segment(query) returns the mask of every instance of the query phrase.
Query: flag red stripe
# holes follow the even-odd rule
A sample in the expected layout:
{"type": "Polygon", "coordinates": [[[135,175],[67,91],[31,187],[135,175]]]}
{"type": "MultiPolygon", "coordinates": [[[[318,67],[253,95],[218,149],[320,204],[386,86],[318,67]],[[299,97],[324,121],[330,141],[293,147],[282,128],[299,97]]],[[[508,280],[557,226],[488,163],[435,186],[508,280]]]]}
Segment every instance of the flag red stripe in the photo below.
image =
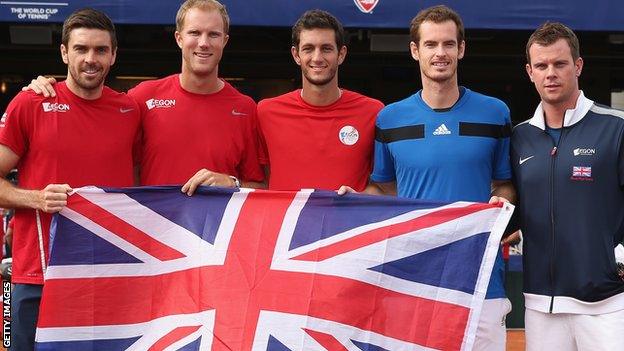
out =
{"type": "Polygon", "coordinates": [[[328,351],[348,351],[348,349],[342,344],[333,336],[328,334],[304,328],[304,331],[309,335],[323,347],[328,351]]]}
{"type": "Polygon", "coordinates": [[[161,351],[170,346],[174,343],[189,335],[198,330],[202,326],[188,326],[186,327],[178,327],[162,337],[147,350],[150,351],[161,351]]]}
{"type": "Polygon", "coordinates": [[[464,207],[443,209],[438,211],[432,212],[417,218],[403,222],[374,229],[329,245],[320,248],[295,257],[292,259],[307,261],[314,261],[319,262],[336,256],[354,250],[391,238],[415,231],[430,227],[468,215],[492,207],[492,205],[484,204],[472,204],[464,207]]]}
{"type": "Polygon", "coordinates": [[[68,208],[88,218],[99,225],[152,256],[162,261],[166,261],[185,257],[185,255],[178,251],[160,242],[144,232],[129,224],[103,208],[91,202],[78,194],[74,194],[68,198],[68,208]]]}

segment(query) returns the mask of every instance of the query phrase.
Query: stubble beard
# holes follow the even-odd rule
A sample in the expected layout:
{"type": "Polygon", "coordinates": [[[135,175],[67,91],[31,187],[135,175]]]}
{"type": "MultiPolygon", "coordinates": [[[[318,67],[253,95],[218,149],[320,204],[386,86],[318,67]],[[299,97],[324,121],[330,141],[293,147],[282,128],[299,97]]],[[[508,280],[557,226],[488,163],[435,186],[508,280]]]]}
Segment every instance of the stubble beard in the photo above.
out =
{"type": "Polygon", "coordinates": [[[76,68],[68,70],[73,80],[77,86],[84,90],[88,91],[98,89],[103,83],[108,72],[107,70],[105,73],[103,68],[101,68],[101,74],[98,78],[91,80],[86,79],[82,77],[80,73],[81,69],[74,69],[76,68]]]}
{"type": "Polygon", "coordinates": [[[303,75],[306,81],[313,85],[321,87],[328,85],[334,78],[336,75],[336,71],[338,70],[332,70],[325,78],[321,78],[317,79],[313,78],[308,74],[307,70],[303,70],[303,75]]]}
{"type": "Polygon", "coordinates": [[[453,71],[446,75],[440,76],[441,75],[428,74],[428,72],[424,71],[423,70],[423,75],[429,80],[431,81],[439,84],[446,83],[454,79],[457,75],[457,66],[453,71]]]}

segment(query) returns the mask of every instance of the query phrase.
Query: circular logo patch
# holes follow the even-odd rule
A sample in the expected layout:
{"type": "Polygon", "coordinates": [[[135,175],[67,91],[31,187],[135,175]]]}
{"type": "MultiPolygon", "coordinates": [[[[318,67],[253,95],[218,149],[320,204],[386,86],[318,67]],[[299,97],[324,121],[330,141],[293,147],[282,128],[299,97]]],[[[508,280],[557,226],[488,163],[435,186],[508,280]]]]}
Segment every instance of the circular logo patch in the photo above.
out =
{"type": "Polygon", "coordinates": [[[344,126],[339,132],[339,138],[342,143],[349,146],[356,144],[359,139],[359,133],[355,127],[351,126],[344,126]]]}

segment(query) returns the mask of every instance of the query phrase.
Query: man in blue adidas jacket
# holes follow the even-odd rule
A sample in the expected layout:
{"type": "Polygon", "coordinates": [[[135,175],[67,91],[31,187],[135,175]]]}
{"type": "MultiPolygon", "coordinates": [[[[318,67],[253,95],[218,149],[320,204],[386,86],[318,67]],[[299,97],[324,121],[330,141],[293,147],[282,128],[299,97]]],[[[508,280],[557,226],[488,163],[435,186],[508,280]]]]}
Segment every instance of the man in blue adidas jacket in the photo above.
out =
{"type": "Polygon", "coordinates": [[[527,44],[527,72],[541,98],[533,118],[517,126],[512,133],[511,160],[519,204],[517,209],[524,238],[524,284],[526,311],[525,318],[527,350],[620,350],[624,348],[624,277],[618,274],[613,248],[624,238],[624,112],[601,106],[585,97],[578,84],[583,65],[577,37],[569,28],[559,23],[545,23],[532,34],[527,44]]]}
{"type": "MultiPolygon", "coordinates": [[[[421,10],[412,21],[410,28],[412,58],[418,62],[421,74],[422,90],[403,100],[389,105],[377,115],[374,167],[367,193],[397,194],[401,197],[443,201],[466,201],[489,202],[491,194],[513,200],[514,194],[511,184],[511,167],[509,161],[510,111],[503,102],[495,98],[480,94],[458,85],[457,67],[465,52],[464,28],[460,16],[450,8],[440,5],[421,10]]],[[[493,270],[477,328],[474,350],[485,351],[505,351],[506,338],[505,317],[512,307],[504,291],[504,266],[500,253],[493,270]]]]}

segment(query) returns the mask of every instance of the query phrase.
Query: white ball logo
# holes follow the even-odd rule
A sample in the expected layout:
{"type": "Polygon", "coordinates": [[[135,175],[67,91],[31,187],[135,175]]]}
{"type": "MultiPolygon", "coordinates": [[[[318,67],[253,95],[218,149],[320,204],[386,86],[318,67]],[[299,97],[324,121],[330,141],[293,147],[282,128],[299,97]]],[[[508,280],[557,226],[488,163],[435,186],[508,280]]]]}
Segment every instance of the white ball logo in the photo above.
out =
{"type": "Polygon", "coordinates": [[[356,144],[359,139],[359,133],[355,127],[351,126],[344,126],[339,132],[339,138],[341,142],[345,145],[351,146],[355,144],[356,144]]]}

